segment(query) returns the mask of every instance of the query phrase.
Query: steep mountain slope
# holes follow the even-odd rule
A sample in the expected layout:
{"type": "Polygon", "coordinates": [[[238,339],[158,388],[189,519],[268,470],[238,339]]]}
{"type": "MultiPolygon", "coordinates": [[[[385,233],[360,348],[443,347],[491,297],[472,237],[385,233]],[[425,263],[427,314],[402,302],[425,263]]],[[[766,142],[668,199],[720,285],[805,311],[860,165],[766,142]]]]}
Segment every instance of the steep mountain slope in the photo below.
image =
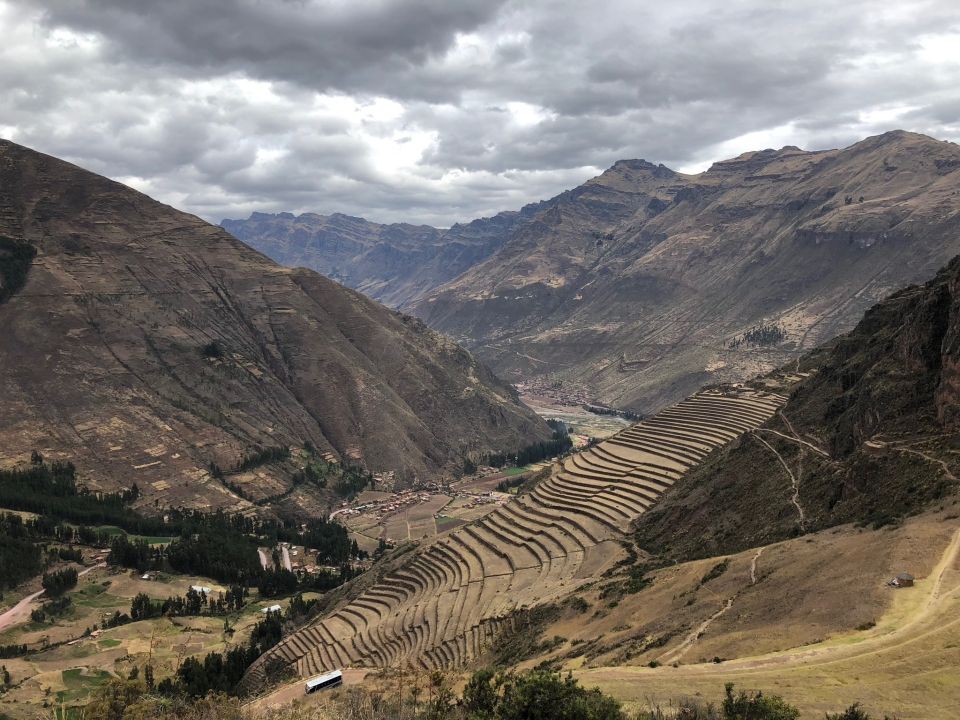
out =
{"type": "Polygon", "coordinates": [[[689,393],[706,382],[741,380],[780,365],[854,325],[868,307],[899,287],[925,279],[960,250],[960,147],[919,135],[897,131],[865,140],[841,151],[805,152],[793,147],[749,153],[715,165],[698,176],[683,175],[639,161],[619,162],[599,177],[553,201],[533,219],[519,226],[496,253],[409,308],[427,323],[464,341],[505,378],[540,376],[587,388],[600,400],[646,413],[689,393]]]}
{"type": "MultiPolygon", "coordinates": [[[[313,272],[282,268],[219,229],[100,176],[3,140],[0,144],[0,253],[4,287],[14,291],[0,307],[4,341],[0,345],[0,463],[28,458],[32,449],[73,460],[93,489],[139,484],[147,503],[213,507],[245,505],[206,472],[210,462],[229,469],[257,448],[312,445],[339,458],[360,458],[370,470],[396,470],[401,480],[433,476],[460,460],[466,451],[517,447],[550,436],[545,424],[517,400],[515,393],[462,349],[413,318],[395,313],[313,272]],[[20,259],[36,253],[25,275],[20,259]]],[[[258,480],[282,491],[284,480],[266,474],[258,480]]]]}
{"type": "Polygon", "coordinates": [[[957,461],[960,413],[960,258],[955,259],[924,286],[906,288],[869,310],[853,331],[800,361],[800,370],[811,373],[793,391],[789,400],[773,419],[714,455],[676,484],[655,508],[638,520],[637,543],[664,561],[711,556],[763,545],[808,531],[853,521],[882,526],[914,513],[960,491],[960,465],[957,461]]]}
{"type": "Polygon", "coordinates": [[[443,229],[405,224],[384,225],[341,214],[326,216],[310,213],[299,215],[254,213],[246,220],[223,219],[221,226],[235,236],[283,265],[310,268],[391,306],[402,306],[457,276],[488,257],[503,244],[517,226],[537,213],[543,204],[532,204],[516,212],[508,212],[443,229]]]}

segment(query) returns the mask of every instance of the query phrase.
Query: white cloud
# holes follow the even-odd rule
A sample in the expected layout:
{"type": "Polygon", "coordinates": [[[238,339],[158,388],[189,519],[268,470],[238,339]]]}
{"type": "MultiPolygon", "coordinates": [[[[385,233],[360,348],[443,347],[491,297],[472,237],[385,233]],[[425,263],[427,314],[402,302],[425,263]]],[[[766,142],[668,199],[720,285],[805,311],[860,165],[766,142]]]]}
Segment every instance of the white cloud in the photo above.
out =
{"type": "Polygon", "coordinates": [[[5,110],[0,134],[78,163],[213,221],[257,211],[340,211],[378,219],[447,224],[510,209],[574,186],[620,158],[641,157],[690,172],[744,151],[791,144],[814,149],[841,145],[898,126],[947,139],[960,139],[960,13],[951,0],[908,0],[895,4],[817,0],[786,5],[749,0],[721,4],[703,0],[658,5],[618,0],[587,4],[574,0],[502,1],[418,0],[324,3],[315,2],[78,0],[0,1],[0,101],[5,110]]]}

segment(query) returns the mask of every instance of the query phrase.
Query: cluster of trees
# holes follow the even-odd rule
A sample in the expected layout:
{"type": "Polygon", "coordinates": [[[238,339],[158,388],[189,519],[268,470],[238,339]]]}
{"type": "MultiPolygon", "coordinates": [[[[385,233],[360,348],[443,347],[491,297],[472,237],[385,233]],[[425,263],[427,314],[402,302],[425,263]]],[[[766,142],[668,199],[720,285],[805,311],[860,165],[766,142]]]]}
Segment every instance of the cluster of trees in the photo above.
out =
{"type": "MultiPolygon", "coordinates": [[[[295,486],[301,484],[309,484],[321,488],[329,487],[342,497],[348,497],[356,494],[373,485],[375,481],[372,474],[360,465],[348,460],[342,463],[329,462],[321,458],[311,456],[304,468],[295,473],[292,479],[295,486]]],[[[312,449],[308,448],[308,454],[312,449]]]]}
{"type": "Polygon", "coordinates": [[[251,636],[246,644],[237,646],[223,653],[209,653],[201,660],[196,657],[188,657],[180,665],[174,678],[167,678],[160,682],[157,688],[160,693],[167,695],[184,695],[194,698],[202,697],[212,692],[233,694],[245,671],[259,656],[279,642],[282,636],[282,612],[271,612],[254,626],[251,636]]]}
{"type": "Polygon", "coordinates": [[[225,353],[224,349],[218,341],[214,340],[208,343],[207,343],[201,347],[201,355],[206,358],[214,359],[218,359],[223,357],[225,353]]]}
{"type": "Polygon", "coordinates": [[[182,536],[172,541],[166,548],[166,560],[173,569],[181,573],[211,577],[221,582],[246,584],[255,582],[262,572],[255,539],[240,533],[222,528],[213,527],[192,535],[182,536]]]}
{"type": "Polygon", "coordinates": [[[567,431],[566,426],[561,423],[562,427],[554,429],[552,439],[545,441],[539,441],[528,445],[513,454],[500,452],[490,454],[485,458],[484,463],[496,468],[500,468],[510,464],[522,466],[558,456],[571,450],[573,446],[572,440],[567,431]]]}
{"type": "Polygon", "coordinates": [[[118,535],[111,540],[110,551],[108,558],[109,564],[135,569],[141,573],[151,568],[157,569],[162,562],[163,553],[161,548],[152,546],[145,540],[141,538],[132,539],[125,535],[118,535]]]}
{"type": "Polygon", "coordinates": [[[61,595],[68,590],[76,586],[78,578],[78,573],[76,569],[72,568],[68,568],[48,573],[43,573],[41,584],[48,596],[55,597],[61,595]]]}
{"type": "Polygon", "coordinates": [[[28,654],[29,650],[28,646],[25,644],[9,644],[7,645],[0,645],[0,658],[4,659],[18,657],[28,654]]]}
{"type": "Polygon", "coordinates": [[[110,564],[136,569],[140,572],[164,567],[164,562],[176,572],[210,577],[221,582],[246,587],[257,586],[262,594],[269,597],[291,593],[299,589],[330,590],[358,574],[350,565],[351,560],[368,557],[349,536],[346,528],[335,522],[322,519],[311,519],[302,527],[277,521],[260,521],[218,513],[205,516],[203,527],[198,526],[191,520],[183,526],[183,534],[173,539],[166,548],[151,546],[144,540],[118,536],[113,539],[108,560],[110,564]],[[295,574],[279,567],[263,569],[257,550],[259,544],[276,544],[279,540],[317,549],[318,563],[339,566],[339,573],[324,571],[314,575],[295,574]]]}
{"type": "Polygon", "coordinates": [[[83,558],[82,552],[79,548],[67,547],[58,547],[49,551],[51,559],[69,562],[81,563],[83,558]]]}
{"type": "Polygon", "coordinates": [[[290,455],[289,447],[280,446],[259,449],[245,455],[238,464],[236,471],[241,472],[273,462],[276,462],[288,459],[290,455]]]}
{"type": "MultiPolygon", "coordinates": [[[[257,551],[258,544],[273,545],[282,541],[318,549],[318,563],[344,567],[340,573],[325,573],[314,578],[295,578],[302,587],[330,589],[354,574],[347,565],[353,560],[366,557],[341,524],[321,519],[309,520],[304,527],[294,521],[253,518],[219,511],[208,515],[195,510],[170,510],[165,517],[143,517],[128,506],[140,496],[136,486],[121,493],[91,493],[77,483],[75,467],[69,462],[48,463],[36,452],[29,467],[0,471],[0,507],[40,513],[37,519],[26,521],[12,512],[0,516],[0,591],[35,576],[44,568],[36,541],[43,538],[110,546],[109,563],[142,571],[168,566],[177,572],[207,576],[227,584],[235,583],[249,588],[263,582],[264,588],[296,588],[290,578],[262,568],[257,551]],[[168,536],[175,538],[165,549],[125,535],[109,536],[84,523],[111,524],[132,535],[168,536]],[[77,528],[65,523],[79,523],[77,528]]],[[[361,470],[340,467],[338,476],[349,483],[362,474],[361,470]]],[[[71,559],[77,551],[64,549],[62,559],[71,559]]]]}
{"type": "Polygon", "coordinates": [[[32,262],[36,255],[36,247],[26,242],[13,239],[6,236],[0,236],[0,304],[8,299],[24,285],[32,262]]]}
{"type": "Polygon", "coordinates": [[[129,614],[117,611],[103,623],[105,627],[114,627],[137,621],[160,617],[177,617],[198,616],[206,613],[212,615],[223,615],[241,610],[250,591],[241,585],[233,585],[224,593],[219,593],[217,598],[210,597],[202,591],[189,587],[184,596],[173,596],[161,601],[155,601],[144,593],[139,593],[132,599],[129,614]]]}
{"type": "Polygon", "coordinates": [[[131,489],[118,493],[93,493],[77,484],[75,467],[69,462],[55,461],[47,464],[41,455],[35,452],[30,467],[0,470],[0,506],[10,509],[32,512],[44,517],[51,528],[64,520],[88,526],[115,525],[135,534],[154,535],[162,534],[165,523],[161,518],[144,518],[127,506],[139,497],[139,491],[135,484],[131,489]]]}
{"type": "Polygon", "coordinates": [[[518,487],[524,483],[527,478],[522,475],[516,477],[504,479],[497,484],[496,489],[498,492],[507,493],[513,488],[518,487]]]}
{"type": "Polygon", "coordinates": [[[629,420],[636,421],[643,420],[645,416],[643,414],[627,410],[621,410],[604,406],[592,404],[584,404],[583,408],[589,412],[596,415],[607,415],[621,417],[629,420]]]}
{"type": "Polygon", "coordinates": [[[42,623],[61,614],[71,607],[72,603],[70,596],[58,597],[51,601],[43,604],[41,607],[33,609],[30,616],[32,622],[38,623],[42,623]]]}
{"type": "Polygon", "coordinates": [[[0,514],[0,592],[18,585],[22,582],[39,574],[42,568],[42,559],[40,550],[31,539],[32,534],[20,516],[12,513],[0,514]]]}
{"type": "Polygon", "coordinates": [[[309,519],[300,533],[282,539],[316,549],[318,554],[318,560],[321,564],[334,565],[342,564],[354,558],[365,559],[368,554],[364,551],[360,550],[355,540],[351,541],[348,532],[344,526],[334,521],[323,519],[309,519]]]}
{"type": "Polygon", "coordinates": [[[729,345],[730,348],[737,348],[744,344],[766,346],[770,346],[778,344],[787,338],[787,334],[785,329],[778,325],[772,324],[761,324],[733,340],[729,345]]]}

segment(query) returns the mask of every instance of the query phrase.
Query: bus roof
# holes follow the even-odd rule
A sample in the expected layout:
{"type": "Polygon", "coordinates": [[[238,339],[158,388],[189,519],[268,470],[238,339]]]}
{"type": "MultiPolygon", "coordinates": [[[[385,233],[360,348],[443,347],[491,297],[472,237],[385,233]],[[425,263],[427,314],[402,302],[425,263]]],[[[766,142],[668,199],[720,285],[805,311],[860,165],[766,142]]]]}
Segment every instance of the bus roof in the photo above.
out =
{"type": "Polygon", "coordinates": [[[308,680],[305,684],[309,687],[317,684],[321,684],[343,676],[341,670],[335,670],[330,672],[316,676],[308,680]]]}

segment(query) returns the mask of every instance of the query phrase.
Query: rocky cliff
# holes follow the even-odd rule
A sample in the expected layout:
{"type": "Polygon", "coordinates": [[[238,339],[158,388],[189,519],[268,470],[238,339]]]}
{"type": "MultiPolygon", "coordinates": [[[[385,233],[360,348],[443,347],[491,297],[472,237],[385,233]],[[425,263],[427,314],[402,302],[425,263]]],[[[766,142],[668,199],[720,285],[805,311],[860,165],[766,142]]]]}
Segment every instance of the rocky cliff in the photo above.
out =
{"type": "Polygon", "coordinates": [[[958,423],[957,389],[960,384],[960,256],[924,285],[907,287],[869,310],[854,330],[800,360],[797,372],[804,376],[779,414],[759,429],[721,450],[675,485],[637,524],[640,546],[671,561],[729,553],[846,522],[884,526],[946,499],[960,490],[957,435],[958,423]]]}
{"type": "MultiPolygon", "coordinates": [[[[122,185],[4,140],[0,145],[0,261],[7,297],[0,305],[4,341],[0,345],[0,462],[7,464],[28,458],[32,450],[74,460],[91,489],[140,486],[145,504],[243,508],[248,505],[206,472],[211,462],[228,469],[257,449],[311,445],[342,460],[351,456],[371,470],[395,470],[399,479],[430,478],[458,465],[467,451],[521,446],[549,436],[549,429],[506,385],[454,343],[413,318],[392,311],[311,271],[282,268],[215,226],[161,204],[122,185]]],[[[246,478],[251,496],[284,492],[288,478],[264,470],[246,478]]]]}

